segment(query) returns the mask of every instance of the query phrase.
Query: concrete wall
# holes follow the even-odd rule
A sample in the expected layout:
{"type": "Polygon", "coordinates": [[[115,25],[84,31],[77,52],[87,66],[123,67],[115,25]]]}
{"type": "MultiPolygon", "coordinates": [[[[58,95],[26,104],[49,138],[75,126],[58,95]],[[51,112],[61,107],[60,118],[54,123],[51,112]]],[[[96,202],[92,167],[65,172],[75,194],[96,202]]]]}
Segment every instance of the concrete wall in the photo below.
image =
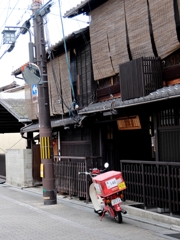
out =
{"type": "Polygon", "coordinates": [[[12,150],[7,150],[6,155],[6,183],[16,186],[23,187],[27,186],[31,186],[33,185],[32,172],[32,150],[30,149],[10,149],[12,150]]]}

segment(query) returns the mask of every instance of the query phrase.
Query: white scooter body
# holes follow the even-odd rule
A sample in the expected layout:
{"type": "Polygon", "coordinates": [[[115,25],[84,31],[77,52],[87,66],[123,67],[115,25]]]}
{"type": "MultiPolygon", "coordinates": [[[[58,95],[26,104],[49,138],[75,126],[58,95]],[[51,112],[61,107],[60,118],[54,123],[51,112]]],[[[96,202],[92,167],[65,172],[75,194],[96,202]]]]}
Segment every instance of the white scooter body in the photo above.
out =
{"type": "Polygon", "coordinates": [[[102,205],[103,203],[103,201],[101,197],[99,196],[98,196],[93,183],[92,183],[89,188],[89,192],[91,200],[95,210],[98,212],[98,211],[102,211],[101,203],[102,205]]]}

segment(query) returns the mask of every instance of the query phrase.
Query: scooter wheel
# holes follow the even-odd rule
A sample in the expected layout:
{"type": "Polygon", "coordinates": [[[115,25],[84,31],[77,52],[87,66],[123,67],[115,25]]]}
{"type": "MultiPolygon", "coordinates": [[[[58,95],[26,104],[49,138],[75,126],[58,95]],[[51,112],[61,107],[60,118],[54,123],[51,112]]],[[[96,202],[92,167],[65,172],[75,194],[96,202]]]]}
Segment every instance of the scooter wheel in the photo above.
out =
{"type": "Polygon", "coordinates": [[[122,223],[122,213],[119,211],[114,213],[116,214],[115,218],[116,222],[118,223],[122,223]]]}

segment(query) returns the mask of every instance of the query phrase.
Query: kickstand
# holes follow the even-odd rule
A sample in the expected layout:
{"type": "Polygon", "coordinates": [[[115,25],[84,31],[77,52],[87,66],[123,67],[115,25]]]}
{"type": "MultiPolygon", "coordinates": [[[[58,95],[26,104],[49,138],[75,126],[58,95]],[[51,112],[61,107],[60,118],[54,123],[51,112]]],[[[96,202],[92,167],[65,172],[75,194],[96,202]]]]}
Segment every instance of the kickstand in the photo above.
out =
{"type": "Polygon", "coordinates": [[[103,213],[101,217],[100,216],[100,221],[102,221],[103,216],[104,218],[105,212],[104,210],[103,213]]]}

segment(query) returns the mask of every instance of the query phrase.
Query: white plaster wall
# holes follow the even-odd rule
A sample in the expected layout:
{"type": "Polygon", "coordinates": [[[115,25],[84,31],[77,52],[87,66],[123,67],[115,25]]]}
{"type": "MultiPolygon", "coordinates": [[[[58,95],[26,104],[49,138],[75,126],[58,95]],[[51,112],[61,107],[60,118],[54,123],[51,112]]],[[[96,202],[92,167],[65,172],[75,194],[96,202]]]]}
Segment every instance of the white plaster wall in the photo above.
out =
{"type": "Polygon", "coordinates": [[[21,133],[7,133],[5,134],[0,134],[0,153],[6,153],[7,149],[26,149],[26,144],[27,146],[26,139],[22,138],[20,134],[21,133]]]}
{"type": "Polygon", "coordinates": [[[11,185],[22,187],[28,186],[32,186],[33,185],[32,172],[32,150],[30,149],[10,149],[12,150],[7,150],[6,155],[6,183],[10,184],[11,185]]]}

